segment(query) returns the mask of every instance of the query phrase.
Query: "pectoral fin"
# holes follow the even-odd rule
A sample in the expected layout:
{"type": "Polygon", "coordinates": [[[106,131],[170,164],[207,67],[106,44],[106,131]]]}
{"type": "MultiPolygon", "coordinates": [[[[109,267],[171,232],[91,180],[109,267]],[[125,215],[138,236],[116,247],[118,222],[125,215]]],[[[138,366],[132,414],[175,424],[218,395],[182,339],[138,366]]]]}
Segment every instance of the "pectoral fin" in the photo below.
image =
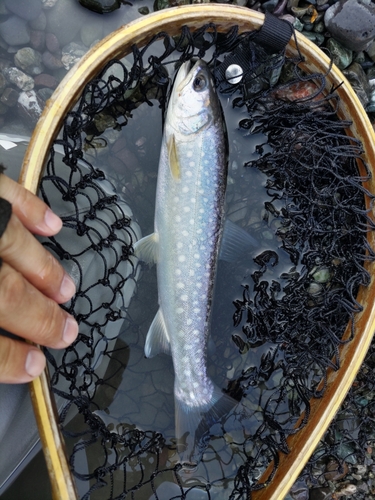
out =
{"type": "Polygon", "coordinates": [[[177,149],[175,138],[174,134],[171,134],[168,139],[167,145],[170,170],[173,178],[177,181],[179,181],[181,177],[180,166],[177,149]]]}
{"type": "Polygon", "coordinates": [[[222,240],[219,255],[219,259],[230,262],[234,262],[242,257],[241,256],[253,248],[259,248],[259,242],[247,232],[228,219],[226,219],[224,225],[222,240]]]}
{"type": "Polygon", "coordinates": [[[148,264],[153,264],[157,262],[158,258],[158,237],[157,233],[153,233],[136,242],[134,246],[134,255],[141,260],[148,264]]]}
{"type": "Polygon", "coordinates": [[[161,352],[168,354],[170,354],[170,341],[168,333],[166,329],[165,322],[161,310],[159,309],[150,327],[146,338],[145,347],[144,351],[147,358],[153,357],[161,352]]]}

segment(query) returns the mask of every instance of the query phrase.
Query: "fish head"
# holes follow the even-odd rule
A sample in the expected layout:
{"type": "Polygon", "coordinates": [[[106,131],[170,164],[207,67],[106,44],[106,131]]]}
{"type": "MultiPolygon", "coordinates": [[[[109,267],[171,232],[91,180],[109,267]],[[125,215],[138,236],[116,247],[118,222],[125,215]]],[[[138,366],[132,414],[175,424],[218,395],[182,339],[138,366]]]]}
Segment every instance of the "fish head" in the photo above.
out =
{"type": "Polygon", "coordinates": [[[197,60],[194,65],[191,61],[184,62],[177,73],[172,92],[168,109],[168,119],[173,128],[177,131],[185,135],[194,134],[209,126],[219,117],[221,118],[221,110],[219,101],[217,96],[213,79],[208,66],[203,60],[197,60]]]}

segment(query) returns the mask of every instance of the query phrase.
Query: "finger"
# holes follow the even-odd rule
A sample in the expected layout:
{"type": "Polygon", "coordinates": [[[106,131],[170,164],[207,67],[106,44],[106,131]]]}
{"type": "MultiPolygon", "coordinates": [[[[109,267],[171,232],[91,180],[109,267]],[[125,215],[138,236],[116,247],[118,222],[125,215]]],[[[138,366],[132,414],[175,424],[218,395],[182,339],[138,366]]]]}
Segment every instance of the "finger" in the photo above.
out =
{"type": "Polygon", "coordinates": [[[29,382],[41,374],[45,367],[46,363],[45,357],[39,349],[25,342],[14,340],[0,335],[0,383],[25,383],[29,382]]]}
{"type": "Polygon", "coordinates": [[[35,343],[53,348],[64,348],[73,342],[78,333],[78,326],[74,318],[65,311],[53,300],[44,295],[27,281],[22,275],[7,264],[3,262],[0,272],[0,325],[6,330],[35,343]]]}
{"type": "Polygon", "coordinates": [[[22,186],[5,175],[1,173],[0,178],[0,197],[4,198],[12,204],[13,211],[24,225],[32,232],[36,234],[48,236],[56,234],[62,228],[62,221],[45,203],[36,196],[22,186]]]}
{"type": "Polygon", "coordinates": [[[0,255],[3,260],[20,273],[33,285],[45,295],[53,299],[59,303],[63,303],[69,300],[75,294],[75,287],[74,283],[59,263],[36,239],[22,224],[16,215],[12,214],[5,231],[0,239],[0,255]]]}

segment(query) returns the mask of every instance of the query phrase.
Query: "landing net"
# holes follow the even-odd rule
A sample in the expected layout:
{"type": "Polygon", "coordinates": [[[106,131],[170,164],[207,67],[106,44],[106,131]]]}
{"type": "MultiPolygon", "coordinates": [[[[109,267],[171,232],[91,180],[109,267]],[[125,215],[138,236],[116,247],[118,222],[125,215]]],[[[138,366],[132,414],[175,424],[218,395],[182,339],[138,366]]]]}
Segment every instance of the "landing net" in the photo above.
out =
{"type": "MultiPolygon", "coordinates": [[[[52,148],[40,188],[40,196],[63,218],[63,232],[44,243],[74,277],[78,294],[63,307],[76,317],[81,329],[77,340],[63,352],[47,350],[52,388],[60,414],[59,421],[67,446],[69,461],[81,499],[219,499],[242,500],[251,498],[251,492],[266,486],[260,479],[270,462],[276,471],[280,454],[288,453],[287,437],[301,429],[308,421],[311,398],[321,398],[325,391],[327,368],[340,369],[339,347],[353,336],[356,315],[363,307],[355,300],[359,287],[370,282],[364,263],[375,258],[365,236],[374,227],[367,208],[374,198],[362,185],[371,175],[361,157],[361,141],[349,139],[345,131],[349,124],[337,118],[338,97],[334,90],[325,95],[325,75],[305,75],[298,67],[299,60],[288,59],[283,52],[270,55],[254,42],[255,31],[239,35],[236,27],[221,35],[212,23],[194,32],[184,27],[177,38],[161,32],[144,47],[135,47],[126,59],[112,61],[88,84],[75,108],[69,113],[52,148]],[[143,358],[145,335],[157,309],[156,272],[139,264],[133,255],[133,245],[141,236],[152,232],[155,189],[163,118],[176,67],[195,56],[209,62],[225,111],[230,145],[227,216],[259,241],[259,247],[242,256],[236,264],[220,263],[212,324],[214,348],[209,360],[209,375],[238,401],[240,406],[211,428],[207,449],[196,473],[186,479],[178,466],[174,433],[173,370],[169,357],[143,358]],[[239,83],[228,81],[229,66],[241,62],[244,73],[239,83]],[[348,323],[350,334],[342,338],[348,323]]],[[[316,462],[332,455],[341,467],[346,458],[337,451],[347,436],[344,431],[323,442],[320,455],[312,457],[302,477],[316,482],[316,462]]],[[[356,419],[367,415],[368,407],[355,405],[356,419]]],[[[357,435],[370,423],[368,416],[357,435]]],[[[350,405],[355,398],[352,393],[345,405],[350,405]]]]}

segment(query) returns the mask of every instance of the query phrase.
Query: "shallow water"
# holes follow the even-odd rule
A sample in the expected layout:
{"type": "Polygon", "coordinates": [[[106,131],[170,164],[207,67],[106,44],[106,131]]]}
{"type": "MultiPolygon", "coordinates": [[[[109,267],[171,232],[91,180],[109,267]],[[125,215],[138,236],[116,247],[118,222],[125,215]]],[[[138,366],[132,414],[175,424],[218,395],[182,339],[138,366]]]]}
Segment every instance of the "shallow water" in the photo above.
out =
{"type": "MultiPolygon", "coordinates": [[[[262,359],[277,348],[268,342],[241,355],[232,339],[234,333],[241,335],[241,327],[233,327],[234,301],[242,298],[243,286],[252,283],[251,274],[260,268],[252,259],[265,250],[273,250],[279,254],[279,263],[262,277],[270,283],[292,266],[287,253],[279,250],[280,240],[275,236],[276,220],[264,217],[264,202],[269,199],[265,189],[266,176],[256,169],[243,167],[245,162],[258,158],[256,147],[266,143],[267,137],[262,134],[251,134],[248,130],[240,129],[238,124],[247,114],[246,110],[232,107],[234,97],[221,96],[230,147],[226,204],[227,217],[250,233],[258,242],[257,248],[247,250],[238,261],[233,263],[219,262],[213,308],[211,329],[213,345],[209,351],[208,372],[218,386],[225,388],[229,381],[238,379],[244,371],[254,368],[259,369],[262,359]]],[[[158,308],[156,270],[143,265],[141,274],[116,345],[121,345],[123,362],[126,366],[110,383],[96,394],[94,401],[98,408],[94,413],[104,422],[110,432],[119,433],[136,428],[146,432],[160,432],[167,441],[157,469],[172,468],[178,459],[174,444],[174,406],[173,389],[174,377],[172,361],[168,355],[159,355],[151,359],[144,358],[144,345],[148,329],[158,308]]],[[[162,112],[157,101],[153,101],[151,106],[144,104],[133,110],[131,118],[121,132],[116,132],[110,127],[94,140],[95,148],[87,148],[84,157],[105,173],[130,206],[144,236],[152,232],[158,162],[162,128],[162,112]],[[126,151],[127,167],[124,171],[114,159],[114,150],[126,151]],[[99,149],[98,144],[107,144],[99,149]]],[[[217,500],[228,498],[233,488],[233,480],[239,468],[244,462],[245,456],[239,445],[248,435],[256,432],[263,419],[258,412],[260,401],[266,401],[274,391],[282,374],[276,370],[270,379],[247,393],[247,399],[226,418],[224,427],[217,426],[197,470],[187,474],[176,473],[186,488],[198,485],[204,490],[193,488],[187,498],[206,498],[205,485],[211,483],[210,498],[217,500]]],[[[141,479],[151,477],[155,469],[155,455],[144,453],[141,468],[127,466],[127,488],[141,479]]],[[[75,470],[81,475],[93,469],[96,455],[100,463],[101,448],[94,446],[75,454],[75,470]]],[[[155,484],[157,493],[161,495],[181,493],[175,473],[171,470],[158,477],[155,484]]],[[[134,494],[137,500],[147,500],[153,496],[151,486],[146,484],[134,494]]],[[[65,431],[77,432],[80,427],[80,417],[74,417],[65,427],[65,431]]],[[[84,494],[89,487],[82,481],[77,481],[78,490],[84,494]]],[[[78,442],[67,438],[68,449],[78,442]]],[[[118,479],[121,492],[121,475],[119,471],[118,479]]],[[[102,498],[103,491],[99,489],[98,498],[102,498]]]]}

